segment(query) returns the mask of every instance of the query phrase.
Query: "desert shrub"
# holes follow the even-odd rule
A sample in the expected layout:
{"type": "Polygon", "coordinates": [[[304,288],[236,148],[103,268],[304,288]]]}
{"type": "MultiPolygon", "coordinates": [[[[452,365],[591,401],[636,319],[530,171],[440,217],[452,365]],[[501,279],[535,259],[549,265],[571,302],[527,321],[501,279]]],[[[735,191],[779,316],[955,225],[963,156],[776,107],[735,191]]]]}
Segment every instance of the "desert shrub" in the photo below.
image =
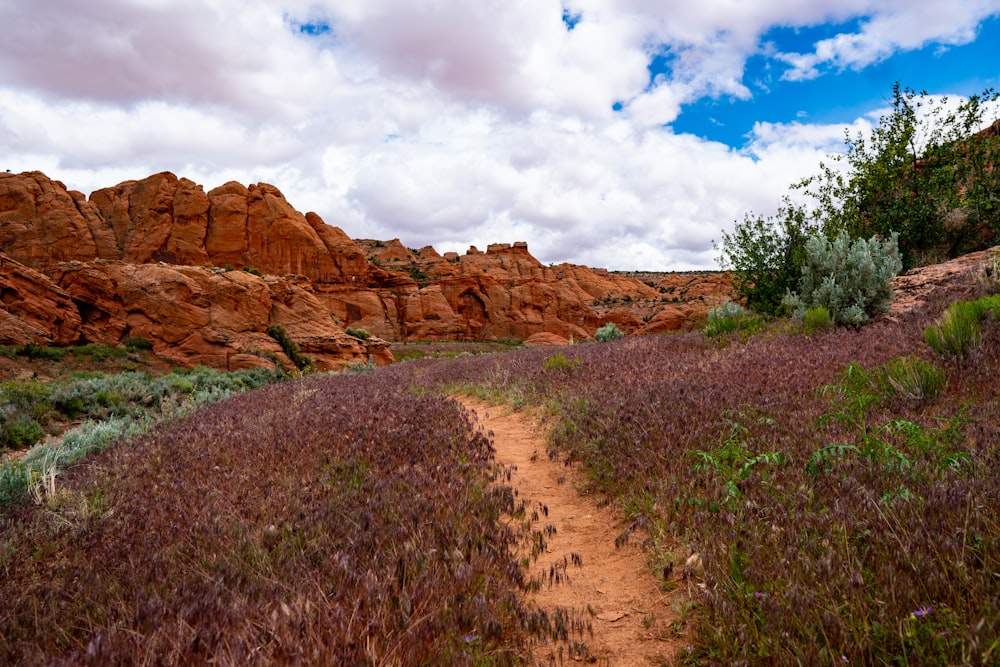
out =
{"type": "Polygon", "coordinates": [[[75,357],[86,356],[95,361],[102,361],[125,358],[129,352],[123,347],[113,346],[104,344],[92,343],[84,345],[68,348],[75,357]]]}
{"type": "Polygon", "coordinates": [[[904,356],[893,360],[883,367],[882,380],[887,392],[907,399],[918,400],[932,398],[938,395],[944,387],[946,380],[946,375],[944,369],[932,363],[913,356],[904,356]]]}
{"type": "Polygon", "coordinates": [[[735,294],[756,312],[772,315],[777,314],[785,294],[796,286],[805,258],[805,240],[819,230],[819,224],[803,207],[794,205],[787,197],[777,215],[769,218],[747,214],[742,222],[736,223],[732,234],[723,233],[721,246],[715,246],[720,252],[718,259],[721,268],[733,271],[733,286],[735,294]]]}
{"type": "Polygon", "coordinates": [[[595,339],[598,342],[606,342],[623,338],[624,334],[617,326],[614,322],[609,322],[596,330],[595,339]]]}
{"type": "Polygon", "coordinates": [[[16,355],[25,357],[31,360],[37,360],[60,361],[66,354],[67,348],[52,347],[42,346],[34,344],[26,344],[16,348],[16,355]]]}
{"type": "Polygon", "coordinates": [[[354,361],[347,365],[343,372],[350,375],[367,374],[375,370],[376,366],[372,355],[369,354],[366,361],[354,361]]]}
{"type": "Polygon", "coordinates": [[[834,324],[833,319],[828,309],[822,306],[809,309],[803,313],[802,321],[806,332],[811,334],[821,330],[830,329],[834,324]]]}
{"type": "Polygon", "coordinates": [[[824,306],[837,324],[859,325],[867,322],[875,315],[888,310],[892,295],[890,282],[898,273],[902,266],[894,234],[883,242],[877,238],[852,240],[845,232],[830,240],[818,234],[806,241],[806,258],[796,294],[786,295],[785,304],[796,317],[803,317],[807,310],[824,306]]]}
{"type": "Polygon", "coordinates": [[[52,396],[52,403],[55,409],[73,420],[82,414],[93,412],[97,406],[94,392],[89,389],[86,384],[87,380],[82,380],[73,381],[54,390],[52,396]]]}
{"type": "Polygon", "coordinates": [[[543,368],[547,371],[553,370],[557,371],[568,372],[576,369],[580,364],[580,359],[568,359],[562,352],[558,352],[553,355],[545,359],[543,363],[543,368]]]}
{"type": "Polygon", "coordinates": [[[707,316],[708,321],[715,321],[725,319],[730,319],[750,314],[748,310],[737,303],[730,301],[726,301],[708,310],[707,316]]]}
{"type": "Polygon", "coordinates": [[[706,325],[702,328],[705,335],[710,338],[716,337],[725,333],[738,332],[750,334],[762,328],[764,324],[764,318],[749,311],[735,302],[727,301],[708,310],[706,325]]]}
{"type": "Polygon", "coordinates": [[[0,450],[5,448],[14,449],[22,449],[31,447],[38,443],[45,435],[41,425],[26,415],[20,415],[10,420],[0,424],[0,450]]]}
{"type": "Polygon", "coordinates": [[[169,379],[171,388],[180,393],[185,394],[194,394],[194,384],[188,379],[180,376],[176,376],[169,379]]]}
{"type": "Polygon", "coordinates": [[[52,390],[50,386],[44,383],[35,381],[8,381],[0,383],[0,407],[8,411],[13,411],[38,414],[40,407],[43,412],[47,407],[52,395],[52,390]]]}
{"type": "Polygon", "coordinates": [[[276,324],[272,324],[267,327],[267,334],[276,341],[281,347],[283,351],[289,359],[300,371],[307,372],[312,371],[315,367],[315,361],[309,356],[301,353],[299,347],[291,338],[283,326],[276,324]]]}
{"type": "Polygon", "coordinates": [[[122,344],[128,352],[143,351],[148,351],[153,349],[153,345],[151,341],[145,338],[137,336],[128,336],[122,339],[122,344]]]}
{"type": "Polygon", "coordinates": [[[372,334],[366,330],[362,328],[348,328],[344,331],[349,335],[360,340],[367,340],[371,338],[372,334]]]}
{"type": "Polygon", "coordinates": [[[980,321],[988,318],[995,320],[1000,319],[1000,295],[989,295],[974,301],[959,301],[948,306],[938,323],[924,330],[924,340],[934,350],[940,354],[963,358],[980,345],[981,329],[980,321]]]}

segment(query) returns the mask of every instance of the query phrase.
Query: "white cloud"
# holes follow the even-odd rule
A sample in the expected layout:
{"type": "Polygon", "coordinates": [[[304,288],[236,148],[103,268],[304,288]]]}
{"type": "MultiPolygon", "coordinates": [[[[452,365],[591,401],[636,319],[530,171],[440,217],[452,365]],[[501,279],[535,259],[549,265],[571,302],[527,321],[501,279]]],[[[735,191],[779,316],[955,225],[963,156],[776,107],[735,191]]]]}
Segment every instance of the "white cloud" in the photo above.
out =
{"type": "Polygon", "coordinates": [[[978,0],[970,2],[948,3],[935,0],[894,0],[886,3],[873,3],[867,18],[856,33],[843,33],[817,42],[813,52],[779,54],[778,57],[792,66],[783,76],[787,80],[795,81],[815,78],[821,75],[824,68],[858,70],[883,60],[896,52],[918,49],[934,42],[945,47],[965,44],[974,40],[981,21],[1000,11],[1000,0],[978,0]]]}
{"type": "Polygon", "coordinates": [[[747,211],[771,213],[791,182],[812,172],[824,154],[841,146],[843,125],[757,123],[744,152],[669,129],[685,106],[706,96],[744,99],[752,94],[742,78],[747,57],[764,52],[760,37],[774,26],[806,26],[867,16],[858,33],[818,43],[810,54],[779,54],[791,67],[789,77],[816,76],[829,67],[861,67],[899,49],[968,41],[982,17],[998,11],[997,0],[948,6],[926,0],[769,0],[765,2],[628,0],[308,0],[51,0],[45,3],[0,3],[0,24],[16,27],[0,43],[0,150],[12,171],[39,169],[83,192],[168,169],[212,188],[228,180],[273,182],[300,210],[314,210],[355,237],[401,238],[407,246],[433,245],[443,251],[524,239],[543,262],[571,261],[613,268],[684,269],[714,267],[711,242],[747,211]],[[647,66],[657,53],[669,57],[670,73],[651,83],[647,66]],[[564,6],[581,20],[569,31],[560,19],[564,6]]]}

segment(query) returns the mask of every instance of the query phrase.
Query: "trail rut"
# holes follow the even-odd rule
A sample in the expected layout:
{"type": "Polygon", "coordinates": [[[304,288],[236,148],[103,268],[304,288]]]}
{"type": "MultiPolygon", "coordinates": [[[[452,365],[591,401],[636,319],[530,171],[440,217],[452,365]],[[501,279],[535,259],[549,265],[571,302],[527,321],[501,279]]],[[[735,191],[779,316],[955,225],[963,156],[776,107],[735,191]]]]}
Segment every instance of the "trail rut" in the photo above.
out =
{"type": "Polygon", "coordinates": [[[498,463],[515,467],[510,483],[517,492],[517,501],[526,500],[527,519],[539,512],[532,529],[541,531],[551,524],[556,532],[545,537],[546,549],[529,566],[528,575],[545,581],[539,591],[528,595],[528,602],[552,615],[561,608],[577,619],[589,622],[594,634],[584,633],[585,654],[572,656],[565,644],[547,643],[533,647],[532,661],[537,665],[574,664],[574,660],[614,666],[669,664],[682,641],[670,627],[677,616],[674,607],[681,593],[662,593],[657,578],[646,565],[642,549],[631,541],[616,548],[616,539],[627,526],[614,507],[598,507],[593,497],[581,496],[574,484],[574,470],[548,458],[543,434],[528,417],[517,414],[505,414],[505,409],[462,397],[460,402],[475,415],[479,428],[491,433],[498,463]]]}

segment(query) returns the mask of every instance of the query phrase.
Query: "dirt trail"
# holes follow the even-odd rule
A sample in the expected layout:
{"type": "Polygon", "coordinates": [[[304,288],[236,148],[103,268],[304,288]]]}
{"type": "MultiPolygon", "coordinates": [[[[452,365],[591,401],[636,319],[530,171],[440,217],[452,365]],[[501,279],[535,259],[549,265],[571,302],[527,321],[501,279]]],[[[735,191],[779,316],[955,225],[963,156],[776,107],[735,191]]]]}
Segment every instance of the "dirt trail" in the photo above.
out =
{"type": "MultiPolygon", "coordinates": [[[[517,500],[527,500],[528,517],[535,508],[540,514],[533,528],[538,531],[551,524],[557,532],[545,538],[548,547],[530,567],[528,575],[546,580],[540,591],[529,596],[529,601],[552,615],[559,608],[572,611],[575,618],[590,622],[594,635],[582,638],[589,652],[583,660],[605,665],[661,665],[672,659],[681,642],[669,625],[677,617],[673,607],[679,593],[662,594],[655,576],[648,570],[640,547],[630,542],[617,549],[614,541],[626,526],[621,516],[611,507],[598,508],[593,497],[581,496],[574,487],[574,470],[547,458],[545,438],[530,418],[463,397],[460,402],[475,414],[480,428],[492,433],[497,462],[516,467],[510,483],[518,492],[517,500]],[[564,572],[568,581],[557,581],[564,572]],[[582,564],[575,563],[574,555],[582,559],[582,564]],[[554,573],[556,583],[547,584],[554,573]]],[[[540,665],[561,664],[558,644],[535,646],[533,658],[540,665]]],[[[562,655],[567,664],[574,664],[565,647],[562,655]]]]}

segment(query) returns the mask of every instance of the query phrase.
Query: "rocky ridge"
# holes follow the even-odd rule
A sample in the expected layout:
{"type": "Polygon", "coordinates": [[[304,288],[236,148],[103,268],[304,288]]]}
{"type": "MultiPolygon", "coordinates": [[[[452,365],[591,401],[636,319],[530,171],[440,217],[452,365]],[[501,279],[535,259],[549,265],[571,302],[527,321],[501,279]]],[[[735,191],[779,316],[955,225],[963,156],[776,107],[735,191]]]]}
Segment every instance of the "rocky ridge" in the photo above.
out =
{"type": "Polygon", "coordinates": [[[93,192],[89,198],[38,172],[0,175],[0,344],[69,344],[87,342],[116,343],[129,336],[149,339],[156,354],[178,364],[233,369],[270,363],[269,356],[287,360],[266,331],[272,323],[285,327],[292,339],[326,369],[354,361],[392,362],[386,340],[522,340],[542,332],[571,341],[587,338],[601,325],[611,320],[628,333],[647,333],[695,327],[710,307],[729,296],[729,281],[720,273],[663,277],[660,282],[569,264],[545,266],[530,254],[525,243],[490,245],[484,252],[472,247],[463,255],[405,248],[399,241],[354,240],[313,213],[300,214],[273,185],[228,183],[207,192],[194,182],[165,172],[93,192]],[[364,341],[345,332],[350,327],[365,329],[374,335],[364,341]]]}

